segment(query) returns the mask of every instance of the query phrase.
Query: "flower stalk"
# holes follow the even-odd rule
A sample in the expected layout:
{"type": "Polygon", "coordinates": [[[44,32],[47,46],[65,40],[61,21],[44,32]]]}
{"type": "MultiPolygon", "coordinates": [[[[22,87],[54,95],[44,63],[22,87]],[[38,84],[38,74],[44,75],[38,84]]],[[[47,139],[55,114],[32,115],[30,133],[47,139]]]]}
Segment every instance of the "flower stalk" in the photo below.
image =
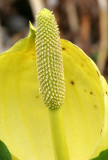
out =
{"type": "Polygon", "coordinates": [[[62,108],[57,108],[59,109],[53,109],[55,110],[49,109],[49,113],[51,128],[52,138],[54,151],[55,157],[56,160],[70,160],[68,149],[66,141],[66,139],[64,125],[63,117],[62,112],[62,108]]]}

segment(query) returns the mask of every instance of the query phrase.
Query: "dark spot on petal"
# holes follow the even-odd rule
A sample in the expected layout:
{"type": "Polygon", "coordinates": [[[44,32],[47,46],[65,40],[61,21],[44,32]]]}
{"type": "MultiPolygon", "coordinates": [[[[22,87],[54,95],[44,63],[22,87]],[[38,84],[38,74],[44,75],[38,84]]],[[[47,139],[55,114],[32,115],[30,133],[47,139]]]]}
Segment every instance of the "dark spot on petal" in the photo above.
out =
{"type": "Polygon", "coordinates": [[[39,96],[36,96],[36,98],[39,98],[39,96]]]}
{"type": "Polygon", "coordinates": [[[108,95],[108,94],[107,90],[105,93],[108,95]]]}
{"type": "Polygon", "coordinates": [[[98,108],[97,105],[93,105],[95,106],[93,107],[97,109],[98,108]]]}
{"type": "Polygon", "coordinates": [[[84,64],[81,64],[82,67],[84,67],[84,64]]]}
{"type": "Polygon", "coordinates": [[[102,129],[101,128],[100,135],[102,133],[102,129]]]}
{"type": "Polygon", "coordinates": [[[74,81],[70,81],[70,82],[73,86],[75,84],[74,81]]]}
{"type": "Polygon", "coordinates": [[[85,90],[84,88],[84,92],[87,92],[86,88],[85,90]]]}
{"type": "Polygon", "coordinates": [[[90,94],[93,95],[93,93],[94,92],[90,91],[90,94]]]}
{"type": "Polygon", "coordinates": [[[91,73],[88,72],[88,75],[91,76],[91,73]]]}
{"type": "Polygon", "coordinates": [[[98,75],[99,78],[99,74],[98,71],[96,71],[98,75]]]}
{"type": "Polygon", "coordinates": [[[65,50],[64,46],[63,48],[62,46],[62,50],[65,50]]]}

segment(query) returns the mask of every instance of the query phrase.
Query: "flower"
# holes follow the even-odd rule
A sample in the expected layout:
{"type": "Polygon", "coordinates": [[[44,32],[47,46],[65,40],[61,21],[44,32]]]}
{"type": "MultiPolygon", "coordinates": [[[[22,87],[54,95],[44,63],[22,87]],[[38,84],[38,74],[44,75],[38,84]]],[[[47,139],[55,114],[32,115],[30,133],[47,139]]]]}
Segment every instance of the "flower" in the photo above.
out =
{"type": "MultiPolygon", "coordinates": [[[[55,160],[54,155],[50,125],[48,113],[48,108],[44,106],[44,104],[41,98],[39,91],[39,85],[37,75],[36,62],[35,39],[35,35],[36,29],[30,23],[30,31],[28,37],[17,42],[13,47],[0,55],[0,138],[6,145],[11,153],[17,157],[12,159],[18,159],[23,160],[55,160]]],[[[69,151],[70,160],[86,160],[98,156],[100,152],[108,148],[108,88],[107,84],[105,80],[101,75],[98,69],[92,60],[79,48],[77,46],[66,40],[61,39],[63,61],[65,84],[65,98],[64,103],[62,107],[63,111],[63,115],[66,137],[67,146],[69,151]]]]}

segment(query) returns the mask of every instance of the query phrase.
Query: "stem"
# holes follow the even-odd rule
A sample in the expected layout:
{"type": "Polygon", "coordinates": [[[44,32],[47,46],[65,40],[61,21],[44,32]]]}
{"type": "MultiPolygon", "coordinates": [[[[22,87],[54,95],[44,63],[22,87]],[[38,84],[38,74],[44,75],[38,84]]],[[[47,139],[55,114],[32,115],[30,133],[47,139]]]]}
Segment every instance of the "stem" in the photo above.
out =
{"type": "Polygon", "coordinates": [[[51,130],[53,145],[55,157],[56,160],[70,160],[68,149],[66,142],[65,132],[63,118],[62,113],[62,109],[61,107],[57,109],[50,109],[49,107],[49,113],[51,128],[51,130]]]}

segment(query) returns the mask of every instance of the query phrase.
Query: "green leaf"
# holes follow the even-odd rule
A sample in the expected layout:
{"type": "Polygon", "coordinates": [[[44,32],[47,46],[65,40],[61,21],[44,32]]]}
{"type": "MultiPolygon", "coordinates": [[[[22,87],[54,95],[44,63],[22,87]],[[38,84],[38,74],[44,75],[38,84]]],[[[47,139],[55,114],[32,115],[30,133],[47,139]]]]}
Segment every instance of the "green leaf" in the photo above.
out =
{"type": "Polygon", "coordinates": [[[1,141],[0,142],[0,160],[12,160],[11,155],[8,149],[5,144],[1,141]]]}
{"type": "Polygon", "coordinates": [[[98,157],[93,159],[94,160],[108,160],[108,149],[106,150],[101,152],[99,156],[98,157]]]}

